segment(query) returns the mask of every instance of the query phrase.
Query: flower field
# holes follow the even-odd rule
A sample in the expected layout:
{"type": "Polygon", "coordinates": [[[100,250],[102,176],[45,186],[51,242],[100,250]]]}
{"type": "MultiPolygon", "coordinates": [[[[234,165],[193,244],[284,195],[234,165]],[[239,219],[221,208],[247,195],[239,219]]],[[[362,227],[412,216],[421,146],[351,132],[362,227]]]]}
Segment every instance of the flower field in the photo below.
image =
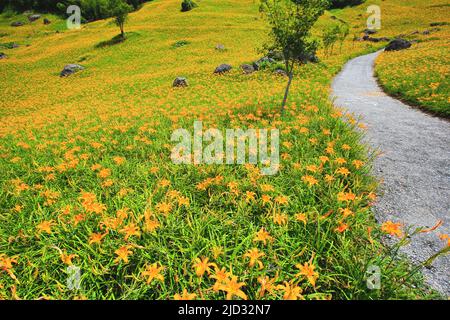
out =
{"type": "Polygon", "coordinates": [[[443,30],[441,30],[432,35],[422,36],[419,43],[415,44],[415,49],[390,53],[384,53],[378,58],[376,71],[379,81],[385,90],[395,96],[397,96],[414,105],[421,106],[425,109],[433,113],[446,117],[450,117],[450,99],[449,95],[450,89],[450,58],[449,60],[450,52],[449,48],[450,42],[450,29],[448,25],[439,27],[443,30]]]}
{"type": "MultiPolygon", "coordinates": [[[[376,199],[377,183],[370,173],[371,159],[360,140],[366,125],[329,102],[330,82],[348,58],[379,49],[382,44],[346,40],[341,52],[326,57],[319,51],[320,63],[304,65],[295,77],[284,118],[278,113],[287,79],[265,70],[246,76],[238,66],[260,58],[259,50],[267,37],[267,27],[258,11],[258,2],[251,0],[199,1],[199,7],[188,13],[179,12],[179,0],[155,0],[130,15],[126,30],[129,39],[117,45],[98,46],[116,35],[118,30],[108,19],[88,24],[80,30],[64,30],[64,21],[51,15],[52,25],[31,24],[18,28],[8,26],[15,17],[0,15],[0,43],[17,42],[18,48],[2,49],[9,57],[0,61],[0,299],[337,299],[430,298],[438,296],[422,284],[421,274],[411,273],[412,266],[380,243],[383,236],[402,238],[410,232],[399,220],[377,225],[370,207],[376,199]],[[278,128],[280,132],[280,172],[273,176],[263,176],[256,165],[175,165],[171,160],[171,133],[178,128],[192,129],[194,120],[202,120],[204,128],[278,128]],[[381,267],[381,290],[368,290],[366,269],[372,265],[381,267]],[[81,287],[76,291],[67,286],[68,266],[81,268],[81,287]],[[58,74],[67,63],[79,63],[86,69],[65,79],[58,74]],[[188,78],[189,88],[172,88],[172,82],[178,75],[188,78]],[[214,68],[223,62],[233,65],[231,73],[214,75],[214,68]],[[214,49],[219,42],[226,50],[214,49]]],[[[448,26],[442,26],[440,31],[427,37],[440,39],[418,42],[416,51],[383,53],[377,62],[377,73],[385,88],[448,116],[448,26]],[[425,55],[430,63],[418,65],[425,55]]],[[[317,30],[332,23],[331,14],[349,21],[353,34],[365,30],[365,6],[327,12],[318,23],[317,30]]],[[[386,15],[386,35],[404,31],[397,15],[386,15]]],[[[425,25],[423,10],[408,12],[419,26],[425,25]]],[[[395,10],[412,2],[425,6],[419,1],[393,1],[395,10]]],[[[431,21],[445,9],[431,9],[431,21]]],[[[449,238],[442,234],[444,249],[449,238]]]]}

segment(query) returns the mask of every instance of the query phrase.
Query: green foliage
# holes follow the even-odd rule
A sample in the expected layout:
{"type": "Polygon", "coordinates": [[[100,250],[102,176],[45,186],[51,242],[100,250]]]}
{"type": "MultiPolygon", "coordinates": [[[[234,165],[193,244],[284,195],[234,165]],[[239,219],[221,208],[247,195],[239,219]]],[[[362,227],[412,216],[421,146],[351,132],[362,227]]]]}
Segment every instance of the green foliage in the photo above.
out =
{"type": "Polygon", "coordinates": [[[329,55],[333,53],[334,46],[338,39],[339,32],[340,32],[339,26],[335,25],[335,26],[328,27],[323,33],[322,38],[323,46],[324,44],[325,55],[329,55]]]}
{"type": "Polygon", "coordinates": [[[350,32],[349,27],[347,23],[341,23],[341,24],[328,27],[322,34],[322,40],[325,52],[325,55],[332,55],[334,48],[335,44],[339,41],[340,45],[340,52],[342,49],[343,43],[348,36],[350,32]]]}
{"type": "Polygon", "coordinates": [[[182,12],[186,12],[191,10],[198,6],[194,1],[190,0],[183,0],[181,4],[181,10],[182,12]]]}
{"type": "MultiPolygon", "coordinates": [[[[78,5],[81,9],[82,15],[85,20],[90,21],[107,18],[112,16],[109,7],[110,0],[0,0],[0,12],[11,9],[18,12],[22,12],[28,10],[34,10],[44,12],[51,12],[65,15],[68,6],[73,5],[78,5]]],[[[140,8],[142,4],[152,0],[124,0],[124,2],[130,6],[132,10],[136,10],[140,8]]]]}
{"type": "Polygon", "coordinates": [[[331,0],[330,7],[331,8],[343,8],[349,6],[353,6],[361,4],[365,2],[365,0],[331,0]]]}
{"type": "Polygon", "coordinates": [[[179,41],[178,41],[172,44],[172,48],[177,48],[185,46],[189,44],[190,42],[186,40],[181,40],[179,41]]]}

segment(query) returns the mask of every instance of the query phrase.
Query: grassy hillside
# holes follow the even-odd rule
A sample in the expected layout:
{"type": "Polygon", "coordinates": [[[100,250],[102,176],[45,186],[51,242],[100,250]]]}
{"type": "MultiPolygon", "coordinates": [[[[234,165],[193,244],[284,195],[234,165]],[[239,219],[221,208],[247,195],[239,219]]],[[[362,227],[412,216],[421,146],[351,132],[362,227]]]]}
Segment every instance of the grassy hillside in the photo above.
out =
{"type": "Polygon", "coordinates": [[[449,95],[450,89],[450,59],[449,26],[439,26],[440,30],[428,35],[422,35],[418,37],[419,43],[414,44],[413,48],[408,50],[390,53],[383,53],[378,59],[376,65],[376,72],[380,83],[386,91],[406,101],[415,106],[419,106],[430,112],[449,118],[450,116],[450,99],[449,95]]]}
{"type": "MultiPolygon", "coordinates": [[[[342,50],[331,57],[320,55],[321,63],[304,66],[294,80],[285,118],[281,119],[278,114],[286,79],[267,70],[246,76],[237,68],[240,64],[256,60],[268,32],[255,0],[198,0],[199,7],[188,13],[181,13],[179,0],[156,0],[131,15],[126,28],[128,40],[112,46],[98,45],[115,37],[119,30],[108,20],[88,24],[78,31],[64,30],[62,20],[47,26],[37,23],[17,28],[8,27],[16,17],[0,17],[1,43],[17,42],[20,48],[3,50],[9,57],[0,61],[0,184],[0,298],[173,299],[185,291],[200,299],[246,298],[257,299],[304,298],[309,299],[412,298],[431,297],[429,290],[420,285],[420,276],[410,276],[410,266],[402,260],[393,262],[391,253],[379,243],[382,233],[406,234],[395,225],[377,226],[369,209],[375,197],[376,183],[369,174],[370,164],[365,148],[359,141],[364,125],[335,107],[328,101],[330,80],[349,57],[378,49],[382,44],[346,41],[342,50]],[[171,133],[181,127],[191,130],[195,119],[203,121],[204,128],[280,128],[281,170],[276,176],[261,176],[257,167],[250,165],[175,165],[170,161],[171,133]],[[365,276],[369,265],[378,265],[382,272],[382,290],[367,290],[365,276]],[[67,266],[74,264],[82,269],[81,291],[67,289],[67,266]],[[59,72],[67,63],[80,63],[86,70],[66,78],[59,78],[59,72]],[[229,75],[213,76],[214,68],[222,62],[235,66],[229,75]],[[186,76],[190,84],[188,88],[171,88],[176,76],[186,76]],[[225,45],[225,52],[214,49],[217,43],[225,45]],[[185,40],[185,46],[174,45],[185,40]]],[[[334,22],[332,14],[350,22],[352,32],[359,34],[365,27],[365,6],[326,13],[317,26],[316,34],[334,22]]],[[[381,34],[391,35],[405,29],[405,19],[422,24],[423,11],[407,11],[412,16],[386,16],[381,34]]],[[[403,7],[412,1],[394,1],[403,7]]]]}

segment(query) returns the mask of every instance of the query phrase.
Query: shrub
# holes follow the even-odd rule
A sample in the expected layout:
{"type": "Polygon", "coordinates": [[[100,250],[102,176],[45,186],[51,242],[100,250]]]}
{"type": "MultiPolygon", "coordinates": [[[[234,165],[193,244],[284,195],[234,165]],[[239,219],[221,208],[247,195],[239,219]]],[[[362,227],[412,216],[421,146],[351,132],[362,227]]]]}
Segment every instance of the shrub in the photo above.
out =
{"type": "MultiPolygon", "coordinates": [[[[65,15],[67,7],[71,5],[78,5],[81,9],[84,20],[91,21],[107,18],[112,16],[109,7],[110,0],[43,0],[39,1],[33,0],[0,0],[0,12],[10,9],[18,12],[22,12],[28,10],[34,10],[44,12],[50,12],[65,15]]],[[[123,0],[135,10],[139,9],[143,3],[151,1],[152,0],[123,0]]]]}
{"type": "Polygon", "coordinates": [[[334,9],[335,8],[343,8],[347,6],[355,6],[361,4],[365,2],[365,0],[331,0],[330,3],[330,8],[334,9]]]}
{"type": "Polygon", "coordinates": [[[191,10],[198,6],[197,5],[197,4],[191,0],[183,0],[182,4],[181,5],[181,10],[182,12],[186,12],[191,10]]]}

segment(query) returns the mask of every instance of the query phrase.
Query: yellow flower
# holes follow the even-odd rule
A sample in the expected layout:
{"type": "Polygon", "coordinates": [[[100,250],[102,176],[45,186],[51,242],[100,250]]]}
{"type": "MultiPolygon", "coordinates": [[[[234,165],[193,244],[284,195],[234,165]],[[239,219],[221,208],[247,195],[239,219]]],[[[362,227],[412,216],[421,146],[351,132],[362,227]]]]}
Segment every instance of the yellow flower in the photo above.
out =
{"type": "Polygon", "coordinates": [[[89,244],[91,245],[97,243],[101,243],[101,241],[106,235],[107,234],[96,233],[92,233],[90,236],[89,240],[89,244]]]}
{"type": "Polygon", "coordinates": [[[278,225],[284,225],[288,223],[288,216],[285,214],[279,213],[275,213],[273,216],[273,222],[278,225]]]}
{"type": "Polygon", "coordinates": [[[142,272],[142,276],[146,277],[148,279],[146,280],[147,284],[149,284],[154,280],[158,280],[162,282],[164,281],[164,277],[161,273],[162,269],[163,271],[165,267],[161,266],[159,268],[157,263],[153,263],[152,265],[147,266],[146,270],[142,272]]]}
{"type": "Polygon", "coordinates": [[[307,221],[307,217],[306,214],[302,213],[299,213],[295,215],[296,220],[302,222],[306,225],[307,221]]]}
{"type": "Polygon", "coordinates": [[[260,251],[256,248],[255,248],[248,250],[248,252],[243,256],[250,259],[249,264],[250,267],[253,267],[255,264],[256,262],[259,266],[259,270],[263,269],[263,263],[258,259],[266,255],[262,252],[258,252],[260,251]]]}
{"type": "Polygon", "coordinates": [[[309,175],[306,175],[302,177],[302,180],[310,186],[312,186],[318,183],[318,180],[313,177],[309,175]]]}
{"type": "Polygon", "coordinates": [[[349,226],[346,223],[342,222],[341,222],[338,227],[335,228],[335,231],[341,233],[342,233],[347,230],[348,230],[349,226]]]}
{"type": "Polygon", "coordinates": [[[125,240],[128,240],[129,237],[134,236],[140,237],[141,233],[139,227],[137,227],[134,223],[130,223],[130,224],[121,229],[120,232],[121,233],[125,234],[125,240]]]}
{"type": "Polygon", "coordinates": [[[203,276],[205,272],[209,275],[211,271],[210,267],[215,266],[215,264],[207,261],[209,261],[209,258],[206,257],[201,259],[197,258],[195,259],[193,267],[198,277],[202,277],[203,276]]]}
{"type": "Polygon", "coordinates": [[[44,221],[38,224],[37,227],[39,233],[45,232],[49,234],[52,234],[52,230],[51,229],[55,224],[54,220],[50,220],[48,221],[44,221]]]}
{"type": "Polygon", "coordinates": [[[169,203],[162,202],[158,204],[157,203],[156,208],[159,212],[164,214],[165,215],[169,214],[172,208],[171,204],[169,203]]]}
{"type": "Polygon", "coordinates": [[[218,289],[221,291],[223,291],[227,292],[226,299],[230,300],[235,296],[239,297],[245,300],[247,299],[247,296],[240,288],[246,285],[245,284],[244,282],[238,282],[237,280],[237,276],[232,276],[231,279],[225,279],[224,283],[221,284],[218,289]]]}
{"type": "Polygon", "coordinates": [[[382,224],[381,229],[382,231],[391,235],[396,236],[400,238],[403,236],[403,233],[401,229],[402,224],[400,223],[395,223],[391,221],[387,221],[382,224]]]}
{"type": "Polygon", "coordinates": [[[263,203],[263,204],[270,203],[271,201],[271,197],[269,195],[265,194],[264,193],[261,197],[261,199],[263,203]]]}
{"type": "Polygon", "coordinates": [[[129,261],[128,256],[129,258],[129,255],[133,254],[132,250],[130,250],[130,246],[125,245],[116,250],[115,253],[118,257],[115,260],[116,263],[121,261],[121,259],[124,263],[128,263],[129,261]]]}
{"type": "Polygon", "coordinates": [[[319,275],[315,270],[314,272],[315,266],[310,262],[306,262],[302,265],[303,264],[297,264],[296,267],[301,271],[295,276],[297,277],[301,276],[305,276],[312,286],[315,286],[316,281],[319,275]]]}
{"type": "Polygon", "coordinates": [[[288,197],[282,195],[275,197],[275,202],[282,205],[288,204],[289,199],[288,198],[288,197]]]}
{"type": "Polygon", "coordinates": [[[256,233],[255,239],[254,237],[253,241],[260,241],[264,243],[264,245],[266,245],[268,240],[269,242],[273,241],[273,239],[267,231],[265,231],[263,227],[256,233]]]}
{"type": "Polygon", "coordinates": [[[266,292],[272,293],[276,288],[274,284],[274,283],[276,280],[276,278],[271,279],[267,276],[263,277],[258,277],[258,281],[261,285],[261,287],[258,294],[259,298],[265,297],[264,296],[266,292]]]}
{"type": "Polygon", "coordinates": [[[350,172],[347,168],[343,167],[341,167],[337,169],[336,172],[336,173],[346,176],[350,174],[350,172]]]}
{"type": "Polygon", "coordinates": [[[214,266],[215,269],[215,273],[209,277],[216,280],[216,281],[213,287],[213,291],[217,292],[218,290],[219,292],[220,285],[224,283],[231,275],[231,273],[227,272],[225,268],[220,269],[216,266],[214,266]]]}
{"type": "Polygon", "coordinates": [[[68,265],[72,265],[72,259],[78,256],[79,255],[74,254],[70,254],[68,255],[64,253],[61,254],[61,259],[63,263],[68,265]]]}
{"type": "Polygon", "coordinates": [[[187,293],[189,292],[185,289],[183,289],[183,291],[182,295],[178,294],[178,293],[174,295],[174,300],[195,300],[197,296],[195,293],[187,293]]]}
{"type": "Polygon", "coordinates": [[[279,285],[278,284],[277,289],[282,290],[284,291],[283,298],[285,300],[296,300],[301,299],[299,300],[304,300],[303,296],[302,295],[303,290],[299,287],[293,283],[289,283],[285,281],[283,285],[279,285]]]}

